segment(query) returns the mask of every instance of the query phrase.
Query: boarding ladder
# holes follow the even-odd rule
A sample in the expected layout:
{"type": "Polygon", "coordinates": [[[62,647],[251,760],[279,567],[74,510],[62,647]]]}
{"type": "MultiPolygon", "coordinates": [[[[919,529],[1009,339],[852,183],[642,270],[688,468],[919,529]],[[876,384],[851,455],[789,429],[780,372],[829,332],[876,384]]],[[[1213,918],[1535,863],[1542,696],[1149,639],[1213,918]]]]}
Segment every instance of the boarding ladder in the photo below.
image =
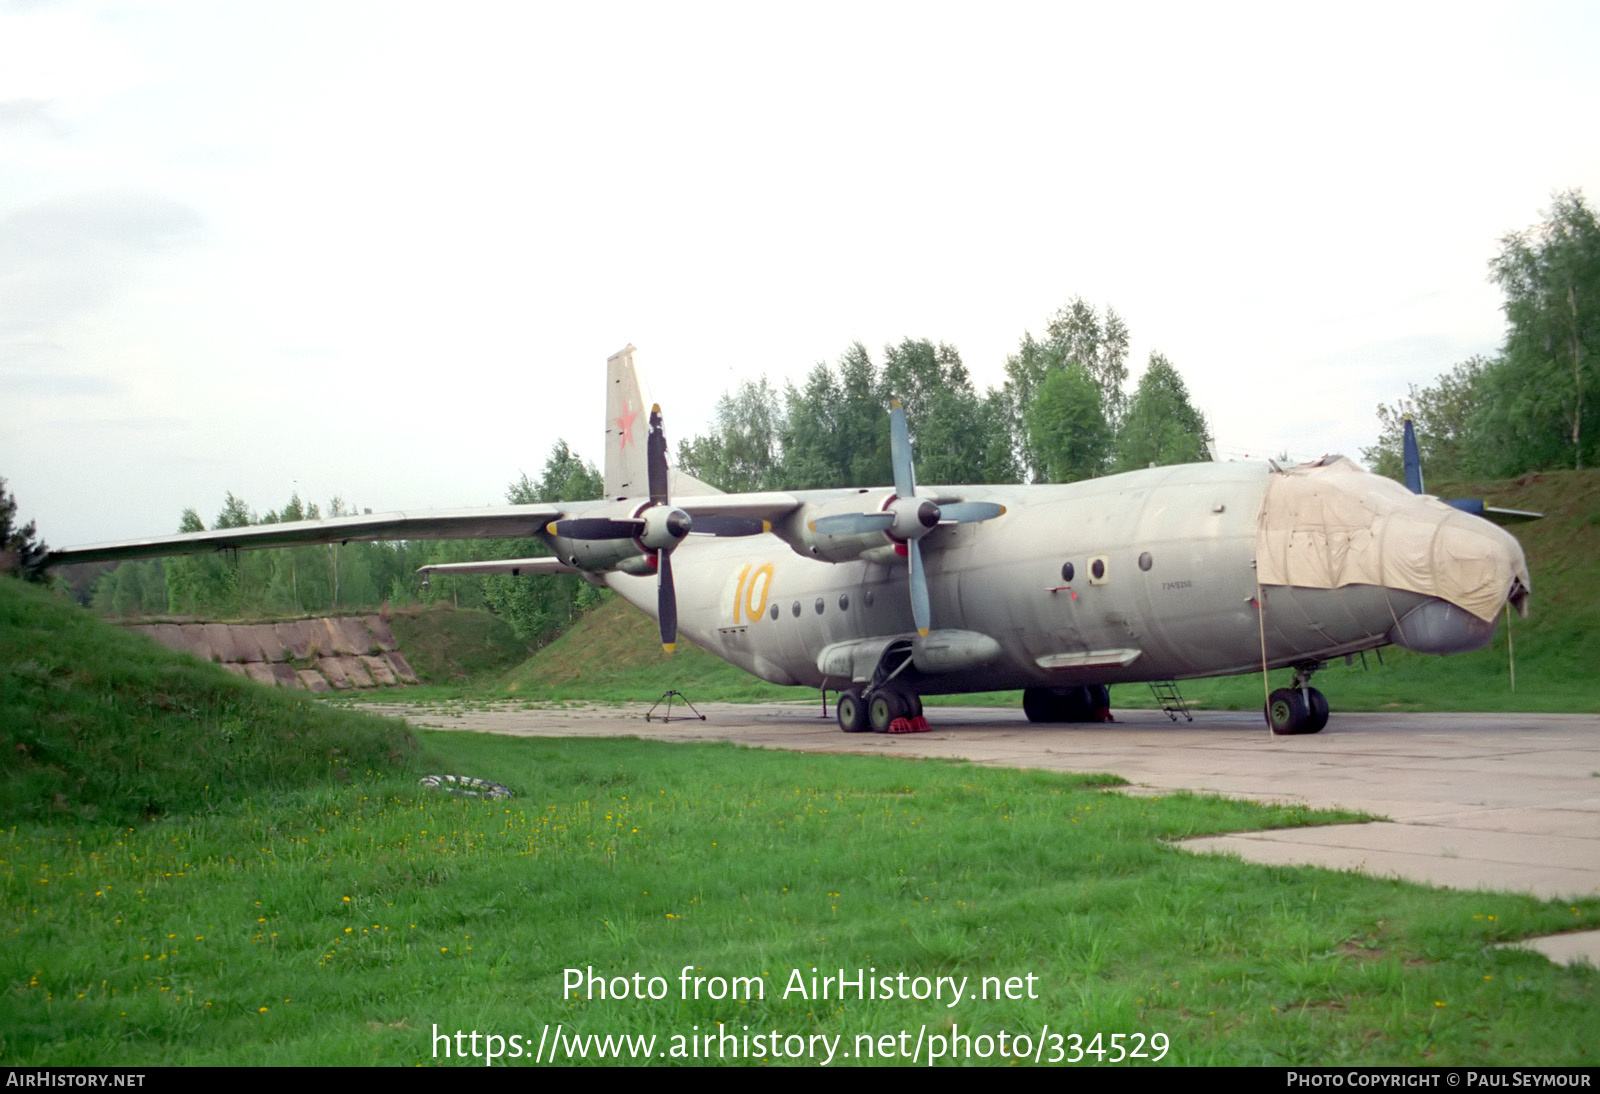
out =
{"type": "Polygon", "coordinates": [[[1151,681],[1149,685],[1153,695],[1171,721],[1176,722],[1180,713],[1187,722],[1193,720],[1186,703],[1179,693],[1176,681],[1151,681]]]}

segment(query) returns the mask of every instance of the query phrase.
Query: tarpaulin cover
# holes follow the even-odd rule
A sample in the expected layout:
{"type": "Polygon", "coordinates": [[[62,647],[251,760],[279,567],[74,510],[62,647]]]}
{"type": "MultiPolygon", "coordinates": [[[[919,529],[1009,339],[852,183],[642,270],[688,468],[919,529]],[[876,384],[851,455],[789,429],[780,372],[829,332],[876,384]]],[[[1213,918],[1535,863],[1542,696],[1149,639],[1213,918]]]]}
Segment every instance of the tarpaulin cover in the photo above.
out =
{"type": "Polygon", "coordinates": [[[1266,493],[1257,546],[1257,572],[1261,584],[1330,588],[1359,584],[1386,587],[1442,598],[1487,621],[1495,619],[1516,581],[1531,589],[1523,551],[1511,534],[1481,518],[1453,508],[1436,499],[1412,494],[1397,482],[1370,473],[1340,456],[1273,474],[1266,493]]]}

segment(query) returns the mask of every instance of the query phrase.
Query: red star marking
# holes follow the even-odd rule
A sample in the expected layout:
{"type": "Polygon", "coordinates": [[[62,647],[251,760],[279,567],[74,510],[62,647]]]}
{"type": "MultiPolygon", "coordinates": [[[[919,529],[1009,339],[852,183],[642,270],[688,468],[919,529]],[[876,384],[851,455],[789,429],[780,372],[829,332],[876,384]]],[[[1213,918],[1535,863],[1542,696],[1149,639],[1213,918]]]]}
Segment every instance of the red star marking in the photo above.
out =
{"type": "Polygon", "coordinates": [[[631,437],[633,424],[639,413],[631,408],[627,400],[625,398],[623,415],[616,420],[620,433],[620,448],[625,449],[631,437]]]}

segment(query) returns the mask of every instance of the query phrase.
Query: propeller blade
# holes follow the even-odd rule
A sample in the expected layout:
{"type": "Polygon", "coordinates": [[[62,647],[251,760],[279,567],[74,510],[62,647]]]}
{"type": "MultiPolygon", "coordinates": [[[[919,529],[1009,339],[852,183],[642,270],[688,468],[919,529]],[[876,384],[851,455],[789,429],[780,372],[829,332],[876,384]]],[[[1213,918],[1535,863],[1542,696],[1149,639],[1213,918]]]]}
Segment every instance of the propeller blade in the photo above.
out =
{"type": "Polygon", "coordinates": [[[1403,445],[1403,458],[1405,485],[1415,494],[1424,494],[1424,487],[1419,448],[1411,416],[1407,415],[1404,420],[1403,445]]]}
{"type": "Polygon", "coordinates": [[[737,537],[763,534],[771,530],[771,522],[751,518],[715,515],[702,515],[693,519],[692,533],[721,537],[737,537]]]}
{"type": "Polygon", "coordinates": [[[644,521],[639,519],[573,518],[553,522],[546,527],[548,534],[583,540],[600,540],[632,538],[641,534],[646,526],[644,521]]]}
{"type": "Polygon", "coordinates": [[[896,496],[908,498],[915,496],[915,483],[908,429],[903,408],[899,400],[894,399],[891,410],[891,455],[896,496]]]}
{"type": "Polygon", "coordinates": [[[671,552],[664,550],[657,553],[658,567],[658,615],[661,639],[664,652],[670,654],[674,651],[677,628],[677,611],[671,563],[671,552]]]}
{"type": "Polygon", "coordinates": [[[931,613],[927,582],[922,560],[919,541],[914,539],[907,542],[908,554],[911,604],[914,622],[919,634],[924,637],[929,633],[931,613]]]}
{"type": "Polygon", "coordinates": [[[817,518],[811,525],[812,530],[820,534],[833,535],[847,535],[886,531],[893,524],[894,514],[886,512],[845,514],[817,518]]]}
{"type": "Polygon", "coordinates": [[[1002,505],[990,502],[958,502],[945,504],[939,507],[941,522],[969,523],[989,520],[1004,514],[1007,509],[1002,505]]]}
{"type": "Polygon", "coordinates": [[[659,404],[654,404],[650,413],[646,453],[649,491],[652,502],[659,505],[667,503],[668,480],[667,447],[659,404]]]}

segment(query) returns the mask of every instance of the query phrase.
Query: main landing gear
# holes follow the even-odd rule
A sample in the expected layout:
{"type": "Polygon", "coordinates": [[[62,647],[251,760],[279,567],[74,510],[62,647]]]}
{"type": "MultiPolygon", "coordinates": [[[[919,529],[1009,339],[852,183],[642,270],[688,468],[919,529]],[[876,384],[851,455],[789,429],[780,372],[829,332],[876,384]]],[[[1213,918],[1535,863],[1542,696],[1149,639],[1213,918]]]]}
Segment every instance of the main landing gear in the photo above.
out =
{"type": "Polygon", "coordinates": [[[906,671],[912,668],[912,644],[908,639],[890,643],[877,665],[870,681],[864,686],[853,686],[840,692],[836,702],[836,716],[843,732],[907,733],[928,731],[920,697],[908,682],[914,674],[906,671]]]}
{"type": "Polygon", "coordinates": [[[1321,667],[1321,663],[1308,663],[1296,666],[1290,687],[1275,690],[1270,694],[1265,710],[1265,717],[1274,735],[1316,734],[1326,726],[1329,716],[1329,705],[1323,693],[1308,685],[1313,673],[1321,667]]]}
{"type": "Polygon", "coordinates": [[[896,732],[894,726],[897,721],[922,723],[898,732],[918,731],[927,724],[922,718],[922,701],[914,692],[891,685],[865,691],[853,688],[840,692],[836,702],[836,714],[841,730],[847,733],[874,732],[881,733],[896,732]]]}
{"type": "Polygon", "coordinates": [[[1114,721],[1110,712],[1109,690],[1104,684],[1062,688],[1035,687],[1024,690],[1023,709],[1031,723],[1085,723],[1114,721]]]}

